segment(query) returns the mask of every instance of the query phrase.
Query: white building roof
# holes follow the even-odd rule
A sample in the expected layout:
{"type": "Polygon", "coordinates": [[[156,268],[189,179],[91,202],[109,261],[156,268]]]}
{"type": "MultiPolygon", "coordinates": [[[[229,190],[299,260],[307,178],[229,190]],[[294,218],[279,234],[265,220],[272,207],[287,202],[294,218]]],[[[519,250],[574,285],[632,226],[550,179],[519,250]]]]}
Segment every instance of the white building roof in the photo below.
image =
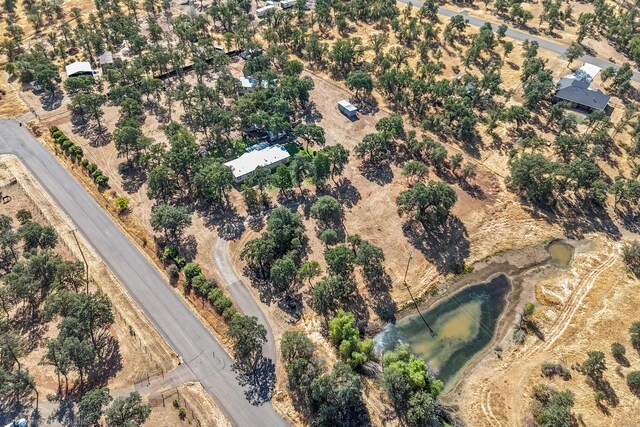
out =
{"type": "Polygon", "coordinates": [[[580,80],[585,79],[590,83],[603,68],[596,66],[592,64],[585,63],[581,68],[568,75],[567,75],[562,78],[580,80]]]}
{"type": "Polygon", "coordinates": [[[353,112],[353,111],[357,111],[357,108],[351,104],[351,103],[346,100],[342,100],[338,102],[338,105],[344,108],[348,111],[353,112]]]}
{"type": "Polygon", "coordinates": [[[70,77],[77,74],[88,73],[93,73],[93,70],[89,62],[75,62],[65,66],[67,77],[70,77]]]}
{"type": "Polygon", "coordinates": [[[112,52],[110,51],[106,51],[99,56],[99,61],[100,65],[113,64],[114,60],[114,56],[112,52]]]}
{"type": "Polygon", "coordinates": [[[269,167],[273,164],[287,160],[290,156],[285,147],[279,145],[275,145],[261,150],[252,151],[244,154],[238,158],[224,164],[232,169],[233,174],[236,179],[247,175],[253,172],[259,166],[269,167]]]}

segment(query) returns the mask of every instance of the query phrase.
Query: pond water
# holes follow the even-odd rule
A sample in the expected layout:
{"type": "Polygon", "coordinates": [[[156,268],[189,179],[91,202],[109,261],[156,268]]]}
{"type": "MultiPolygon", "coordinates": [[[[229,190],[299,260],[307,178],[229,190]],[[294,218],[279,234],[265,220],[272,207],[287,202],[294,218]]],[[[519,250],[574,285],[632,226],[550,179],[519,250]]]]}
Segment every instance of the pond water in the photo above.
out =
{"type": "Polygon", "coordinates": [[[435,338],[431,335],[422,318],[417,314],[406,317],[398,321],[396,325],[388,325],[375,339],[376,351],[381,352],[392,349],[399,343],[407,343],[414,354],[426,360],[432,368],[438,372],[438,376],[445,384],[445,391],[449,391],[457,381],[457,374],[464,365],[490,342],[494,334],[497,322],[506,304],[506,296],[512,287],[506,275],[500,274],[491,278],[488,282],[470,286],[444,300],[421,315],[436,333],[435,338]]]}
{"type": "Polygon", "coordinates": [[[550,243],[546,248],[552,258],[551,262],[558,266],[563,267],[567,267],[570,263],[573,257],[575,250],[573,246],[559,240],[557,240],[550,243]]]}

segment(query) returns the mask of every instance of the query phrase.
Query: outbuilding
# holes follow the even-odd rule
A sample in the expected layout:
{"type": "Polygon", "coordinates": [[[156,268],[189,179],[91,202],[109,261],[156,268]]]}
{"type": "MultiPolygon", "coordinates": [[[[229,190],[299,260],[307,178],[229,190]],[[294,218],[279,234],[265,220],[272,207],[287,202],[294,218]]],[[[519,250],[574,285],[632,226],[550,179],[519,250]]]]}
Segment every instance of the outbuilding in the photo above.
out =
{"type": "Polygon", "coordinates": [[[100,67],[109,66],[109,65],[113,65],[114,61],[114,56],[112,52],[110,51],[104,51],[99,57],[99,63],[100,67]]]}
{"type": "Polygon", "coordinates": [[[289,162],[290,156],[285,147],[281,145],[274,145],[263,149],[255,150],[245,153],[238,158],[225,163],[232,171],[236,183],[241,183],[252,177],[258,167],[266,167],[273,171],[277,166],[289,162]]]}
{"type": "Polygon", "coordinates": [[[357,116],[358,109],[349,102],[346,100],[342,100],[338,102],[338,107],[341,112],[346,116],[350,118],[353,118],[357,116]]]}
{"type": "Polygon", "coordinates": [[[280,4],[282,9],[288,9],[293,7],[297,4],[297,0],[282,0],[280,4]]]}
{"type": "Polygon", "coordinates": [[[269,13],[273,12],[275,9],[276,8],[272,5],[269,5],[256,9],[256,15],[258,18],[262,18],[263,17],[269,13]]]}
{"type": "Polygon", "coordinates": [[[93,75],[94,72],[89,62],[74,62],[65,66],[67,77],[79,76],[84,75],[93,75]]]}

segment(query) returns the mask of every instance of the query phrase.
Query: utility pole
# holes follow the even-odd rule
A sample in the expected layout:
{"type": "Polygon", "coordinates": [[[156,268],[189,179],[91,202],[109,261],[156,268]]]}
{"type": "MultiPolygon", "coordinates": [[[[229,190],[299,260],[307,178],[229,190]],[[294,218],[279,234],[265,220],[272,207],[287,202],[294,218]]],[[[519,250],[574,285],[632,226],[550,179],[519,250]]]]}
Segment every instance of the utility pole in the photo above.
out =
{"type": "Polygon", "coordinates": [[[414,298],[406,281],[406,277],[408,272],[409,265],[413,257],[413,249],[409,254],[407,265],[406,267],[403,281],[418,313],[420,317],[428,329],[432,337],[436,337],[437,333],[431,328],[422,314],[417,303],[414,298]]]}
{"type": "Polygon", "coordinates": [[[86,292],[89,293],[89,266],[82,249],[77,238],[76,233],[76,229],[72,229],[71,232],[73,235],[81,255],[85,265],[86,277],[85,286],[86,284],[86,292]]]}

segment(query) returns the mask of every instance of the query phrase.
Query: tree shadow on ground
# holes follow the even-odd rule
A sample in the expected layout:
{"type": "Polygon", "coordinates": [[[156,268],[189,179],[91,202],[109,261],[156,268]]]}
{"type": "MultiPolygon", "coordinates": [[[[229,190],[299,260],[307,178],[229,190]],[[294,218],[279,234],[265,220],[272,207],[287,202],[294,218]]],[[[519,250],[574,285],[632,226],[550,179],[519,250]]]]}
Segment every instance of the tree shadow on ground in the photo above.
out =
{"type": "Polygon", "coordinates": [[[617,240],[621,237],[620,231],[605,209],[583,201],[577,201],[564,197],[559,199],[558,207],[552,209],[542,206],[534,206],[525,202],[523,206],[529,210],[532,217],[536,219],[543,219],[548,222],[561,225],[565,236],[570,239],[580,240],[584,238],[587,234],[595,232],[602,232],[611,237],[617,240]]]}
{"type": "Polygon", "coordinates": [[[358,110],[359,114],[370,115],[374,115],[379,112],[379,108],[377,100],[373,97],[359,99],[352,97],[350,101],[358,110]]]}
{"type": "Polygon", "coordinates": [[[123,189],[130,194],[137,192],[147,180],[147,174],[145,170],[131,161],[127,161],[120,164],[118,170],[123,182],[123,189]]]}
{"type": "Polygon", "coordinates": [[[107,384],[108,380],[115,377],[118,372],[123,368],[122,361],[122,357],[120,351],[120,345],[117,339],[110,335],[104,335],[99,341],[99,346],[101,350],[100,359],[89,374],[89,378],[87,382],[86,388],[90,388],[101,387],[107,384]]]}
{"type": "Polygon", "coordinates": [[[216,206],[209,203],[199,203],[196,207],[196,211],[198,211],[203,218],[207,227],[215,228],[220,238],[227,240],[234,240],[240,237],[245,230],[244,219],[246,218],[238,213],[235,207],[231,206],[216,206]]]}
{"type": "Polygon", "coordinates": [[[640,213],[630,209],[627,209],[623,211],[617,208],[613,210],[617,213],[622,226],[627,230],[634,233],[640,233],[640,213]]]}
{"type": "Polygon", "coordinates": [[[389,292],[391,288],[392,282],[390,276],[385,272],[381,275],[371,279],[365,278],[368,287],[370,298],[370,305],[382,321],[387,322],[395,322],[396,318],[395,315],[397,310],[397,306],[395,302],[391,297],[389,292]]]}
{"type": "Polygon", "coordinates": [[[594,379],[590,377],[587,377],[586,381],[589,386],[595,390],[603,392],[605,396],[606,401],[610,406],[615,407],[619,405],[619,399],[615,391],[609,382],[609,381],[604,378],[594,379]]]}
{"type": "Polygon", "coordinates": [[[341,178],[335,187],[330,187],[327,193],[339,201],[341,205],[347,208],[351,208],[355,206],[362,198],[360,193],[356,187],[352,183],[348,178],[341,178]]]}
{"type": "Polygon", "coordinates": [[[71,426],[76,425],[76,416],[74,410],[74,402],[69,398],[64,398],[60,400],[58,408],[47,418],[47,424],[57,423],[59,425],[71,426]]]}
{"type": "Polygon", "coordinates": [[[405,235],[414,246],[423,253],[428,260],[434,264],[440,274],[445,274],[458,271],[464,266],[466,258],[470,255],[470,245],[466,228],[460,219],[456,217],[450,216],[446,224],[435,230],[426,230],[423,225],[418,222],[413,220],[406,222],[403,226],[403,231],[405,235]]]}
{"type": "Polygon", "coordinates": [[[198,251],[197,245],[197,241],[194,235],[189,235],[181,239],[179,246],[180,252],[185,258],[189,263],[196,258],[198,251]]]}
{"type": "Polygon", "coordinates": [[[276,378],[275,371],[275,365],[271,359],[261,356],[251,370],[245,371],[236,363],[232,366],[232,370],[237,373],[237,380],[242,387],[246,387],[244,392],[247,400],[254,406],[259,406],[271,400],[275,387],[275,382],[276,378]]]}
{"type": "Polygon", "coordinates": [[[383,164],[375,165],[368,163],[363,163],[360,169],[361,174],[369,181],[382,186],[386,185],[391,183],[394,177],[394,174],[391,168],[388,164],[383,164]]]}
{"type": "Polygon", "coordinates": [[[62,91],[58,91],[52,92],[47,91],[40,96],[40,100],[42,107],[45,111],[52,111],[57,109],[61,106],[64,95],[62,91]]]}
{"type": "Polygon", "coordinates": [[[318,122],[323,119],[323,115],[318,111],[315,103],[311,101],[307,103],[307,105],[303,112],[304,121],[310,124],[318,122]]]}
{"type": "Polygon", "coordinates": [[[31,400],[22,399],[18,401],[12,401],[0,400],[0,425],[6,425],[12,422],[28,413],[31,409],[33,405],[33,398],[29,399],[31,400]]]}
{"type": "Polygon", "coordinates": [[[72,117],[71,122],[73,126],[73,132],[89,140],[89,145],[94,148],[106,146],[111,142],[112,138],[111,134],[104,125],[99,127],[96,123],[92,125],[90,121],[77,117],[72,117]]]}

